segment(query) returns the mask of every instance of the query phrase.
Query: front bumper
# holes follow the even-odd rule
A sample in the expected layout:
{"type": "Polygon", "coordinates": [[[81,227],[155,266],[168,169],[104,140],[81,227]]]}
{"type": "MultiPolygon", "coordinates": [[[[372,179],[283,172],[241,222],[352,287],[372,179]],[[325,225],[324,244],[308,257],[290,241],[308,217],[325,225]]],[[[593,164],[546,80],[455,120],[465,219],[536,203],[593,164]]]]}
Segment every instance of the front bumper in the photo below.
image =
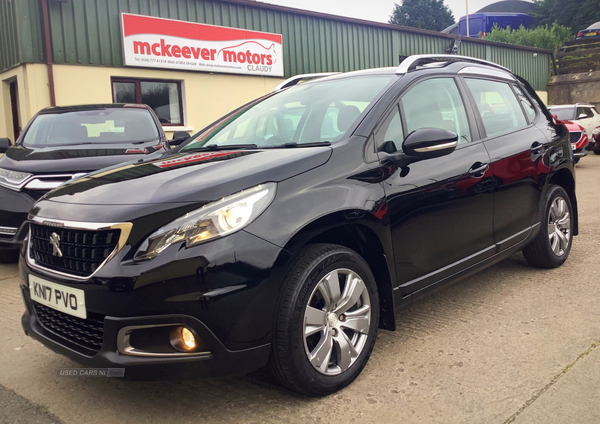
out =
{"type": "Polygon", "coordinates": [[[176,379],[233,375],[250,372],[265,366],[268,359],[273,331],[274,316],[281,276],[277,263],[290,260],[282,249],[244,231],[240,231],[227,237],[189,249],[167,249],[154,260],[137,265],[122,266],[119,254],[87,282],[70,281],[32,267],[24,256],[27,252],[23,247],[19,267],[22,280],[21,290],[27,309],[21,320],[25,332],[51,349],[89,367],[100,368],[125,368],[125,379],[144,380],[176,379]],[[87,313],[103,317],[102,345],[97,352],[85,352],[75,341],[64,337],[50,328],[40,319],[29,293],[29,274],[68,287],[84,290],[87,313]],[[124,327],[172,324],[186,324],[197,334],[207,347],[210,355],[182,357],[160,357],[134,356],[120,351],[118,344],[124,327]]]}
{"type": "Polygon", "coordinates": [[[39,341],[52,350],[88,367],[97,368],[121,368],[125,370],[123,378],[129,380],[182,380],[187,378],[225,376],[247,373],[265,366],[267,362],[270,348],[269,344],[239,351],[232,351],[226,348],[203,323],[191,316],[179,315],[164,315],[121,318],[108,316],[104,318],[104,335],[102,347],[94,356],[83,355],[76,345],[42,325],[38,319],[26,286],[20,286],[27,309],[22,317],[22,325],[26,334],[39,341]],[[159,358],[123,355],[117,351],[117,336],[121,328],[129,326],[158,325],[170,323],[183,323],[194,330],[210,350],[210,355],[185,357],[159,358]]]}
{"type": "Polygon", "coordinates": [[[587,145],[582,148],[577,149],[573,150],[573,157],[575,158],[579,158],[587,156],[589,152],[588,149],[588,145],[587,145]]]}

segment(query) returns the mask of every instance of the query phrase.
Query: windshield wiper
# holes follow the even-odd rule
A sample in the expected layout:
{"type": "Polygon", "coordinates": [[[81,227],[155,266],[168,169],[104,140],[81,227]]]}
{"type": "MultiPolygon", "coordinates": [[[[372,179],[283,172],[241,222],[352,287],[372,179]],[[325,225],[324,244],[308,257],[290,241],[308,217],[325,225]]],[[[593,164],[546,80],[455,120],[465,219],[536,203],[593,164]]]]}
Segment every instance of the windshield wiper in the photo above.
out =
{"type": "Polygon", "coordinates": [[[251,149],[256,149],[258,146],[255,144],[249,144],[227,145],[221,145],[212,144],[208,145],[195,148],[185,149],[181,150],[181,152],[186,152],[207,151],[228,150],[251,149]]]}
{"type": "Polygon", "coordinates": [[[268,146],[264,148],[286,148],[307,147],[311,147],[330,146],[332,142],[328,141],[322,141],[320,142],[302,143],[292,142],[284,143],[280,145],[272,146],[268,146]]]}

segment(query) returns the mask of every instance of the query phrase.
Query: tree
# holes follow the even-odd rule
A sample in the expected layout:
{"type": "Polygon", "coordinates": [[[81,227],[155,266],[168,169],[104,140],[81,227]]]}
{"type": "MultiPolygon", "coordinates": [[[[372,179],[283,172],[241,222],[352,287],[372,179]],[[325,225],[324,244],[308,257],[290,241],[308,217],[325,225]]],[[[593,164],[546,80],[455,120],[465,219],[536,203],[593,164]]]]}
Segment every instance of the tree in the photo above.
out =
{"type": "Polygon", "coordinates": [[[444,4],[443,0],[403,0],[401,5],[395,4],[394,10],[390,16],[389,23],[399,25],[425,29],[436,31],[440,31],[455,23],[454,17],[448,6],[444,4]]]}
{"type": "Polygon", "coordinates": [[[600,21],[600,0],[534,0],[536,10],[532,13],[539,25],[550,25],[556,22],[571,29],[572,34],[576,34],[579,30],[583,29],[596,22],[600,21]]]}
{"type": "Polygon", "coordinates": [[[491,32],[486,35],[485,40],[525,46],[535,47],[554,50],[561,46],[564,42],[572,38],[571,32],[570,28],[558,24],[555,22],[550,26],[545,25],[530,29],[525,29],[522,25],[517,29],[511,29],[510,26],[504,29],[495,25],[491,32]]]}

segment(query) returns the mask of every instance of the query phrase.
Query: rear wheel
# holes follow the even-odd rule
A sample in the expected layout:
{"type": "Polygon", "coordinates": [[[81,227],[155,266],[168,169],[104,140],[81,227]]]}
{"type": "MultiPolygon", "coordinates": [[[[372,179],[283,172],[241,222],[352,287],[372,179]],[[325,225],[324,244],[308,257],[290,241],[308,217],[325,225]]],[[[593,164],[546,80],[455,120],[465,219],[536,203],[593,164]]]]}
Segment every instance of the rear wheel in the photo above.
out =
{"type": "Polygon", "coordinates": [[[568,195],[562,187],[554,185],[549,187],[542,219],[540,232],[534,241],[523,250],[523,253],[528,262],[534,266],[542,268],[555,268],[562,265],[567,259],[571,249],[572,241],[573,216],[571,203],[568,195]]]}
{"type": "Polygon", "coordinates": [[[278,307],[276,329],[269,366],[271,373],[283,385],[301,394],[312,396],[323,396],[337,391],[351,383],[360,373],[366,364],[371,353],[377,334],[379,318],[379,302],[376,282],[367,264],[356,252],[341,246],[326,244],[316,244],[307,247],[298,257],[290,269],[284,281],[278,307]]]}
{"type": "Polygon", "coordinates": [[[18,261],[19,253],[17,250],[14,250],[0,249],[0,263],[14,263],[18,261]]]}

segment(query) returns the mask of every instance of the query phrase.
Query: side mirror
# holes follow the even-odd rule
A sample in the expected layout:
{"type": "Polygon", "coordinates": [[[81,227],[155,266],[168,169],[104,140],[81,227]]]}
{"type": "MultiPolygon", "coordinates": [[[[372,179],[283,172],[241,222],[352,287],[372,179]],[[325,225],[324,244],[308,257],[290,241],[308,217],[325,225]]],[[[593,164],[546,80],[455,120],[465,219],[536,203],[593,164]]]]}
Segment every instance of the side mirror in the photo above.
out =
{"type": "Polygon", "coordinates": [[[576,118],[579,119],[585,119],[587,118],[587,114],[583,113],[582,113],[576,118]]]}
{"type": "Polygon", "coordinates": [[[174,132],[172,140],[169,143],[172,145],[180,145],[190,137],[189,133],[185,131],[177,131],[175,132],[174,132]]]}
{"type": "Polygon", "coordinates": [[[12,144],[10,139],[8,138],[0,138],[0,153],[5,153],[12,144]]]}
{"type": "Polygon", "coordinates": [[[453,132],[438,128],[420,128],[410,133],[405,139],[402,146],[404,153],[409,156],[421,159],[426,159],[440,157],[452,153],[455,149],[458,143],[458,135],[453,132]]]}

